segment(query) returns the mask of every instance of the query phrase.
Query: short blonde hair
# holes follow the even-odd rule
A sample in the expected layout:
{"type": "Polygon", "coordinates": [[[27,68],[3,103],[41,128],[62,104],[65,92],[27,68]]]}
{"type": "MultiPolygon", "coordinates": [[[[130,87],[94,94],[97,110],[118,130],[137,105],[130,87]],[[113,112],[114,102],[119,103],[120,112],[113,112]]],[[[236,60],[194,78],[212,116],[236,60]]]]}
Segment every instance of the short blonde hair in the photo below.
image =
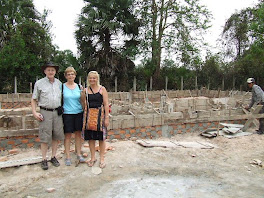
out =
{"type": "Polygon", "coordinates": [[[74,73],[76,76],[77,74],[76,70],[72,67],[70,66],[71,67],[67,67],[64,73],[64,77],[65,75],[66,77],[67,73],[71,72],[75,72],[74,73]]]}
{"type": "Polygon", "coordinates": [[[87,87],[91,86],[90,85],[89,80],[88,80],[90,75],[96,75],[97,79],[97,85],[100,86],[100,77],[97,71],[91,71],[88,73],[87,80],[87,87]]]}

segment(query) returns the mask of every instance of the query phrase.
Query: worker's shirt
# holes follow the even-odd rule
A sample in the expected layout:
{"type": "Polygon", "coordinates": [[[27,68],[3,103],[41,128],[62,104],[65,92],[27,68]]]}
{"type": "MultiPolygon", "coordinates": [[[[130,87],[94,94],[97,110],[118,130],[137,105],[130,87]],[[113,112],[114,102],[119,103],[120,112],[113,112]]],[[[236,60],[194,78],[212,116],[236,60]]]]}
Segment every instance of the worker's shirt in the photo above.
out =
{"type": "Polygon", "coordinates": [[[258,104],[262,102],[264,102],[264,93],[260,86],[259,86],[255,84],[252,87],[252,97],[251,102],[249,106],[251,108],[255,103],[258,104]]]}
{"type": "Polygon", "coordinates": [[[54,82],[52,82],[46,77],[44,77],[36,82],[34,86],[34,90],[33,93],[32,98],[37,100],[38,102],[38,106],[42,106],[41,107],[53,109],[58,107],[61,106],[61,87],[62,83],[57,79],[55,77],[54,82]]]}

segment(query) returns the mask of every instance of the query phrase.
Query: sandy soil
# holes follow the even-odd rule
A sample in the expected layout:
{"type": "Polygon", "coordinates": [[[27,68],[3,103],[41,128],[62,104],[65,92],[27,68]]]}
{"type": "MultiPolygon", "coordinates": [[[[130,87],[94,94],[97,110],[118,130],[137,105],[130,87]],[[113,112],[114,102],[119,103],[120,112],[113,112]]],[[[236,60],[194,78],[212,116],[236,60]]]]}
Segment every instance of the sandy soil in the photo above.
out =
{"type": "MultiPolygon", "coordinates": [[[[77,167],[64,165],[64,157],[60,158],[61,166],[56,168],[49,163],[49,170],[43,171],[38,164],[2,169],[0,171],[0,197],[55,197],[122,197],[194,197],[206,197],[210,198],[227,197],[235,198],[239,197],[252,198],[264,197],[264,169],[259,166],[249,164],[254,159],[258,159],[264,162],[264,135],[253,134],[253,135],[230,139],[223,137],[218,137],[211,139],[203,138],[197,133],[176,135],[172,139],[179,141],[188,141],[192,142],[199,141],[209,142],[219,148],[209,149],[179,148],[163,148],[159,147],[149,148],[145,148],[139,145],[134,141],[124,141],[108,142],[107,144],[112,146],[116,149],[106,152],[106,160],[107,166],[103,169],[101,174],[97,175],[93,173],[99,165],[99,158],[94,168],[89,167],[85,164],[81,164],[77,167]],[[48,193],[47,188],[55,188],[54,192],[48,193]]],[[[23,157],[34,157],[41,154],[39,150],[28,150],[22,151],[18,155],[12,156],[15,159],[23,157]]],[[[89,151],[87,147],[84,147],[83,152],[89,151]]],[[[71,157],[75,158],[74,152],[71,157]]],[[[168,140],[163,137],[161,140],[168,140]]],[[[61,146],[60,152],[64,149],[61,146]]]]}

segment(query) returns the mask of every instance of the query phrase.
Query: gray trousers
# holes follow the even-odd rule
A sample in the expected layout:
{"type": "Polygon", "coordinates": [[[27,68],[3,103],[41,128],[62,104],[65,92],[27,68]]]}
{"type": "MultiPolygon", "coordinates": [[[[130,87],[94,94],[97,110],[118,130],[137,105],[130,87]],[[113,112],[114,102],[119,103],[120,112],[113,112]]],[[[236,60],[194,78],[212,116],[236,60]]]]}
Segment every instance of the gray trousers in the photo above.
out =
{"type": "MultiPolygon", "coordinates": [[[[259,131],[260,131],[264,132],[264,118],[260,118],[259,121],[259,131]]],[[[261,103],[263,106],[259,113],[262,114],[264,113],[264,103],[263,102],[261,103]]]]}

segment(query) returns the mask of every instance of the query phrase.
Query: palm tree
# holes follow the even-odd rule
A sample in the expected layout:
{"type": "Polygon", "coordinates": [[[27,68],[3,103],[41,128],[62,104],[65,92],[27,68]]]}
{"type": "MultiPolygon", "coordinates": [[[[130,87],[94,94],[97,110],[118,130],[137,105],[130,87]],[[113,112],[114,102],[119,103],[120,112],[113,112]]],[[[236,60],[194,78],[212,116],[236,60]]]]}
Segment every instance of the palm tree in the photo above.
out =
{"type": "Polygon", "coordinates": [[[78,29],[75,34],[83,66],[86,70],[94,69],[99,71],[105,80],[106,86],[110,87],[114,77],[118,77],[120,83],[121,79],[125,79],[129,76],[129,71],[133,71],[134,63],[130,60],[137,54],[136,46],[138,43],[137,39],[139,23],[134,15],[132,11],[132,0],[85,0],[86,6],[83,8],[77,24],[78,29]]]}

